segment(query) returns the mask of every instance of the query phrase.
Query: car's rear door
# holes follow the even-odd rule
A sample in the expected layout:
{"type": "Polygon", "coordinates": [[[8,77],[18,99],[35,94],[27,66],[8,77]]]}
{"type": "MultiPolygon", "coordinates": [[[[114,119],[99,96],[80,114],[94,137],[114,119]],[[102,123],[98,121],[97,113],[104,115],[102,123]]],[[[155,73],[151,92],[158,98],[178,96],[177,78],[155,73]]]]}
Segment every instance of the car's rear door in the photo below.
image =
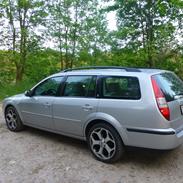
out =
{"type": "Polygon", "coordinates": [[[68,76],[65,82],[65,85],[63,90],[63,94],[60,98],[54,99],[53,106],[53,117],[55,125],[55,130],[64,133],[78,136],[82,136],[83,134],[83,128],[84,124],[90,117],[90,116],[94,115],[97,110],[98,103],[98,99],[96,97],[96,81],[97,77],[95,76],[89,76],[83,75],[85,76],[68,76]]]}

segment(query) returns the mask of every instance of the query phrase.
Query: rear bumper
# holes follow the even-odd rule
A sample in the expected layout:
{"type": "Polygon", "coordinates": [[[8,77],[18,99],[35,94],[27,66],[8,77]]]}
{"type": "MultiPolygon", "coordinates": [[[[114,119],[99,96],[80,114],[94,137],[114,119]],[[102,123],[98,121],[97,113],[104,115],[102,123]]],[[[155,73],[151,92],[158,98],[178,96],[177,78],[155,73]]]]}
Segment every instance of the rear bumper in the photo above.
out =
{"type": "Polygon", "coordinates": [[[183,128],[180,128],[176,130],[172,129],[174,128],[162,129],[150,129],[132,128],[128,128],[126,129],[128,141],[126,145],[140,147],[148,148],[165,150],[168,149],[173,149],[177,147],[183,143],[183,128]]]}

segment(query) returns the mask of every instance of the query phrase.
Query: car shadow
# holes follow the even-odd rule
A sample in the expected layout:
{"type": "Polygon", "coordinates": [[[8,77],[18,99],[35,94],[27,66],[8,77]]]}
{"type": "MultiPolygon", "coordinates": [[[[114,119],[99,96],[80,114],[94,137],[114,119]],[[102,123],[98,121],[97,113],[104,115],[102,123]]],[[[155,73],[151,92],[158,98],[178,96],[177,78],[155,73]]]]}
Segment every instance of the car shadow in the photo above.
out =
{"type": "Polygon", "coordinates": [[[55,142],[56,143],[61,143],[65,145],[66,144],[68,146],[75,146],[73,147],[78,148],[85,150],[83,149],[87,150],[87,143],[84,141],[80,140],[70,137],[59,134],[54,133],[38,129],[31,127],[26,126],[26,131],[29,133],[33,134],[34,136],[38,136],[46,139],[50,141],[51,140],[55,142]]]}
{"type": "Polygon", "coordinates": [[[125,156],[122,160],[123,163],[126,163],[133,162],[146,165],[153,166],[157,167],[157,163],[160,163],[167,160],[169,156],[171,156],[172,153],[174,153],[173,150],[158,150],[142,148],[132,147],[127,147],[126,151],[126,155],[125,156]]]}
{"type": "MultiPolygon", "coordinates": [[[[157,150],[141,148],[131,147],[126,147],[125,154],[121,160],[116,163],[115,164],[116,167],[126,164],[132,163],[137,165],[140,167],[144,167],[155,168],[163,166],[169,163],[170,163],[170,159],[174,159],[174,158],[179,150],[179,147],[175,150],[157,150]]],[[[34,134],[32,135],[41,137],[40,136],[49,140],[54,141],[54,143],[61,143],[61,144],[75,148],[84,154],[90,153],[89,152],[88,147],[86,142],[76,139],[58,134],[56,134],[49,132],[37,129],[30,127],[26,127],[26,131],[29,133],[34,134]]]]}

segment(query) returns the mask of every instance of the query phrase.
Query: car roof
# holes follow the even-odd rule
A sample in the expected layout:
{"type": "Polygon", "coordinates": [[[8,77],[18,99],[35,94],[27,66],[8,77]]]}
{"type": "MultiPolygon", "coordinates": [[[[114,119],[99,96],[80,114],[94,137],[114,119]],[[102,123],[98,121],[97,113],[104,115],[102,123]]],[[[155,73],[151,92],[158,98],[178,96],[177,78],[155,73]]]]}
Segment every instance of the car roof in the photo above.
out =
{"type": "Polygon", "coordinates": [[[105,67],[96,67],[89,69],[87,69],[91,67],[87,67],[86,66],[86,70],[85,67],[81,68],[68,69],[60,72],[53,75],[51,76],[55,76],[72,75],[108,75],[127,76],[133,76],[148,75],[152,75],[161,73],[166,72],[171,72],[169,71],[158,69],[153,69],[141,68],[137,68],[119,67],[109,67],[103,66],[105,67]]]}

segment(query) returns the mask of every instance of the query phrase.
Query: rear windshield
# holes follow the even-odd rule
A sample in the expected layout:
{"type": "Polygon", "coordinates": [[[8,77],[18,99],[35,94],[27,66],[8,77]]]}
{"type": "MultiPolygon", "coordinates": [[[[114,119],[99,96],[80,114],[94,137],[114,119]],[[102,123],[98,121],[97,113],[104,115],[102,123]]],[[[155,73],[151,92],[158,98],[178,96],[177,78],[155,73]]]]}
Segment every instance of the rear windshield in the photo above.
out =
{"type": "Polygon", "coordinates": [[[158,82],[159,86],[164,94],[167,101],[168,102],[172,101],[176,99],[176,95],[178,97],[182,95],[183,95],[183,81],[174,74],[175,73],[165,72],[167,73],[163,73],[153,76],[156,80],[158,82]]]}

